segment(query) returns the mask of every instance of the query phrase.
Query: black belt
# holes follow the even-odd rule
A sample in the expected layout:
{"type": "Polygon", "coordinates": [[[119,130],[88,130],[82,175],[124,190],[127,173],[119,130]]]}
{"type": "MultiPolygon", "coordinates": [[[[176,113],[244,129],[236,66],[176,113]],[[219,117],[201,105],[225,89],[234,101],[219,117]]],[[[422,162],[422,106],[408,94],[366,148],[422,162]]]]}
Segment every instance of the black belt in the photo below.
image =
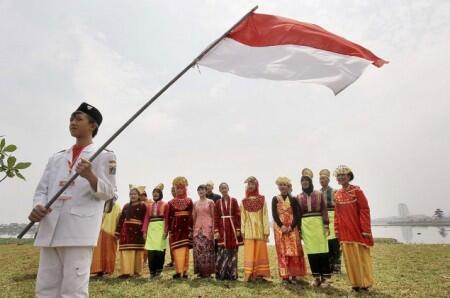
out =
{"type": "Polygon", "coordinates": [[[312,213],[303,214],[302,217],[310,217],[317,216],[321,216],[323,215],[319,212],[310,212],[312,213]]]}

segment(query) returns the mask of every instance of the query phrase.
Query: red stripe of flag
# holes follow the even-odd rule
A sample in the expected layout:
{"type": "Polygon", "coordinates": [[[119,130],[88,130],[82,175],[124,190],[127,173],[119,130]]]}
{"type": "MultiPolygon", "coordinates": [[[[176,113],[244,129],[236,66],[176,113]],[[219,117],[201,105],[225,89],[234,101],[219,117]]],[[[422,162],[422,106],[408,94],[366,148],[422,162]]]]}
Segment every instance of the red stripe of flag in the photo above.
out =
{"type": "Polygon", "coordinates": [[[340,54],[359,57],[371,61],[375,66],[380,67],[389,62],[378,57],[367,49],[357,44],[343,38],[324,29],[319,26],[282,17],[271,15],[253,13],[247,18],[235,29],[230,33],[228,37],[248,46],[259,47],[282,45],[294,45],[305,46],[328,51],[340,54]]]}

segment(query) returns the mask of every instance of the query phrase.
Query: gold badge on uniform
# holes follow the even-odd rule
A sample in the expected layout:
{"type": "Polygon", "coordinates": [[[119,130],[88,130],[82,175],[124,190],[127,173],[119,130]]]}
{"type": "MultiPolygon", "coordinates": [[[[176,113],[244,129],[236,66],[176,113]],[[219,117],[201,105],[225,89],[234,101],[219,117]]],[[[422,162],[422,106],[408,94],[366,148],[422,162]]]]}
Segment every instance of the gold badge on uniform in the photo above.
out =
{"type": "Polygon", "coordinates": [[[115,175],[116,173],[116,161],[114,160],[110,160],[109,163],[109,174],[111,175],[115,175]]]}

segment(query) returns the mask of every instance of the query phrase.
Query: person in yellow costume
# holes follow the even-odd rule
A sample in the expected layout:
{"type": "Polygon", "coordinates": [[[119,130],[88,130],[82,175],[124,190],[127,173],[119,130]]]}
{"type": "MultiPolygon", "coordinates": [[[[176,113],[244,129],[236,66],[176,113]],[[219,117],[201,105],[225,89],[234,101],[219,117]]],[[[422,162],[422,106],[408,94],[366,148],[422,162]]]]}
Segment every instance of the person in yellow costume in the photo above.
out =
{"type": "Polygon", "coordinates": [[[245,183],[247,183],[246,192],[246,196],[242,201],[240,209],[241,211],[241,229],[244,242],[244,281],[250,281],[261,279],[271,276],[270,271],[267,245],[269,234],[269,229],[268,212],[265,197],[259,194],[259,184],[257,179],[253,176],[246,179],[245,183]]]}
{"type": "Polygon", "coordinates": [[[117,240],[115,236],[115,232],[121,212],[120,206],[116,203],[117,197],[115,196],[114,198],[105,202],[104,210],[100,234],[98,240],[97,245],[93,252],[93,257],[91,267],[91,274],[96,275],[100,277],[106,274],[112,274],[115,269],[115,265],[117,249],[117,240]]]}

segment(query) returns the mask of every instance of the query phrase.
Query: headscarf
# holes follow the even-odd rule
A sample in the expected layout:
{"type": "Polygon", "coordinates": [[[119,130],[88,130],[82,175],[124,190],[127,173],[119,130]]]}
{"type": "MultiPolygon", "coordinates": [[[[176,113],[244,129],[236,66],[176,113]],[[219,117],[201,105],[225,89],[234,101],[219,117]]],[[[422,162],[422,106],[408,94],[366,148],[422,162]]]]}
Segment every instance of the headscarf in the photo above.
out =
{"type": "Polygon", "coordinates": [[[161,189],[159,188],[154,188],[152,192],[153,194],[153,192],[157,192],[159,194],[159,198],[157,200],[153,199],[155,202],[159,201],[163,199],[163,193],[161,189]]]}
{"type": "Polygon", "coordinates": [[[304,192],[309,195],[314,191],[314,187],[312,181],[312,179],[308,176],[302,176],[301,179],[301,181],[305,180],[309,181],[309,187],[305,189],[305,187],[304,189],[302,185],[302,188],[303,192],[304,192]]]}
{"type": "Polygon", "coordinates": [[[260,196],[259,189],[259,183],[257,179],[253,176],[249,176],[245,181],[245,183],[254,182],[256,186],[255,189],[256,190],[250,191],[249,192],[248,187],[246,187],[246,198],[251,197],[258,197],[260,196]]]}

